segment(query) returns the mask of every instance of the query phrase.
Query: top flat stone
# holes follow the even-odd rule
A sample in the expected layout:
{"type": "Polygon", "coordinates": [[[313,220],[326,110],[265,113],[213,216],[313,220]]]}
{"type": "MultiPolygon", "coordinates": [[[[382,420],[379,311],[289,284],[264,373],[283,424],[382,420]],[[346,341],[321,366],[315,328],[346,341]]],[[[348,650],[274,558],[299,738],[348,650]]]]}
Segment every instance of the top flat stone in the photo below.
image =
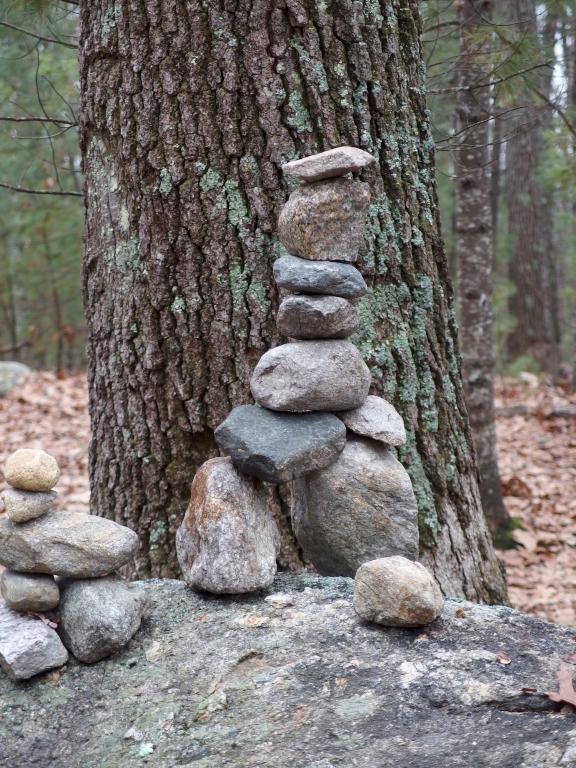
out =
{"type": "Polygon", "coordinates": [[[357,172],[375,162],[375,158],[367,152],[359,148],[348,146],[343,146],[283,164],[282,169],[284,174],[304,182],[312,182],[341,176],[351,172],[357,172]]]}

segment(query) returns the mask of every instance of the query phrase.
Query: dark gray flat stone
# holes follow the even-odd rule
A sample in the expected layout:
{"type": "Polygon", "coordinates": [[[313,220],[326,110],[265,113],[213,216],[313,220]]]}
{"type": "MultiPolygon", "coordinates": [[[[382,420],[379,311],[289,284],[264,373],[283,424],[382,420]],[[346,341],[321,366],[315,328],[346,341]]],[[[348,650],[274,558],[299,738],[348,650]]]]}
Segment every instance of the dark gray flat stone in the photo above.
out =
{"type": "Polygon", "coordinates": [[[576,727],[573,715],[559,715],[559,707],[542,694],[558,690],[557,673],[563,657],[574,650],[574,629],[551,624],[509,609],[448,600],[440,619],[422,630],[386,628],[362,622],[353,612],[351,579],[280,576],[264,594],[247,597],[212,597],[192,592],[183,582],[155,580],[141,583],[151,602],[145,622],[127,650],[89,667],[71,659],[61,679],[15,683],[0,674],[0,765],[12,767],[89,768],[180,768],[445,768],[569,768],[574,765],[576,727]],[[497,658],[504,651],[512,661],[504,666],[497,658]]]}
{"type": "Polygon", "coordinates": [[[235,465],[243,472],[271,483],[283,483],[309,472],[326,467],[337,459],[345,444],[346,438],[346,428],[338,418],[330,414],[322,413],[298,414],[273,412],[253,405],[235,407],[228,417],[214,432],[222,451],[231,457],[235,465]]]}
{"type": "Polygon", "coordinates": [[[366,294],[368,289],[363,277],[357,268],[350,264],[332,261],[312,261],[286,254],[275,261],[273,266],[275,282],[281,287],[296,292],[339,296],[348,299],[358,298],[366,294]]]}

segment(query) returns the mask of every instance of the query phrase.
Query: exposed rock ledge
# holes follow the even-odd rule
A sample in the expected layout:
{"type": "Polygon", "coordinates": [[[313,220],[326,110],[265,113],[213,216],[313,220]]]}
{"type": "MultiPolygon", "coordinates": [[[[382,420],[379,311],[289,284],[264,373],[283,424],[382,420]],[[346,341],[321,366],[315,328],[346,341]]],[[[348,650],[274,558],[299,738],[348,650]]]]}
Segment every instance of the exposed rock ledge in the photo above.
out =
{"type": "Polygon", "coordinates": [[[363,624],[355,617],[351,605],[350,579],[282,576],[264,596],[249,598],[209,598],[192,593],[181,581],[144,581],[151,603],[148,619],[129,647],[120,655],[88,667],[71,661],[61,676],[57,673],[20,685],[0,676],[0,765],[19,768],[48,765],[52,768],[129,768],[133,766],[209,768],[448,768],[455,766],[482,768],[548,768],[552,766],[576,766],[576,717],[558,713],[559,706],[540,695],[522,693],[523,687],[543,692],[557,689],[556,676],[562,656],[575,652],[574,632],[507,609],[448,601],[442,618],[425,630],[391,630],[363,624]],[[512,659],[507,665],[497,659],[502,651],[512,659]]]}

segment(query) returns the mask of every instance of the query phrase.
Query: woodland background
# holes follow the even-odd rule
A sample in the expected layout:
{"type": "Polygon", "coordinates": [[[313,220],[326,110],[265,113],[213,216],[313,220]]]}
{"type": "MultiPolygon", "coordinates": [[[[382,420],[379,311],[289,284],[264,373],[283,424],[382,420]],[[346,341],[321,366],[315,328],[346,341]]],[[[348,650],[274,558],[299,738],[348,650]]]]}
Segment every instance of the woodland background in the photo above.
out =
{"type": "MultiPolygon", "coordinates": [[[[465,333],[470,296],[486,296],[483,340],[494,338],[485,353],[484,374],[491,376],[494,358],[497,441],[502,493],[513,533],[503,541],[512,602],[520,608],[566,623],[576,624],[576,601],[571,598],[576,578],[570,563],[576,542],[576,277],[576,2],[513,0],[498,2],[422,2],[429,107],[436,146],[437,181],[443,227],[461,322],[464,362],[474,340],[465,333]]],[[[0,236],[0,359],[21,361],[40,371],[19,390],[0,402],[1,455],[33,439],[68,456],[62,502],[86,509],[88,502],[86,461],[88,426],[84,375],[86,337],[80,288],[83,217],[81,160],[78,143],[79,79],[76,49],[78,7],[69,2],[13,2],[3,4],[0,14],[0,196],[3,211],[0,236]]],[[[482,423],[486,402],[476,403],[482,423]]]]}

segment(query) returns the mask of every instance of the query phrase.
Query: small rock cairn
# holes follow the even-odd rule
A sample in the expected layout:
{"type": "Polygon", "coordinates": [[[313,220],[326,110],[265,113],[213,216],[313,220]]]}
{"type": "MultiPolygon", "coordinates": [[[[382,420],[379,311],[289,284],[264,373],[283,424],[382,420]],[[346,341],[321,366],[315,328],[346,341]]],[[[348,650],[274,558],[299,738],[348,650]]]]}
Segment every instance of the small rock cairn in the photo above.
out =
{"type": "Polygon", "coordinates": [[[341,147],[283,165],[284,174],[303,183],[290,196],[279,217],[279,238],[289,253],[274,262],[275,281],[286,292],[277,315],[277,327],[290,341],[266,352],[256,366],[250,385],[256,405],[237,406],[214,433],[224,457],[209,460],[198,470],[192,486],[190,505],[177,535],[177,554],[185,578],[190,587],[214,593],[245,593],[268,587],[275,576],[278,535],[270,508],[268,484],[291,483],[293,531],[307,559],[322,575],[356,576],[355,607],[362,618],[390,625],[414,626],[434,620],[442,609],[442,594],[428,571],[415,561],[418,555],[417,509],[410,478],[390,448],[406,442],[404,423],[392,405],[382,398],[368,395],[372,377],[357,348],[348,339],[359,327],[360,315],[357,300],[368,291],[365,281],[355,266],[363,241],[366,214],[370,199],[369,186],[353,176],[375,161],[369,153],[353,147],[341,147]]]}
{"type": "Polygon", "coordinates": [[[69,650],[80,661],[91,663],[110,655],[128,643],[139,627],[144,608],[143,594],[113,573],[132,559],[138,548],[138,537],[133,531],[112,521],[83,513],[55,510],[56,493],[53,489],[61,475],[56,459],[42,450],[22,449],[10,455],[5,466],[5,479],[11,487],[2,493],[6,516],[0,519],[0,564],[7,568],[0,576],[0,592],[5,602],[0,601],[0,666],[13,679],[22,680],[67,663],[69,650]],[[50,617],[37,616],[48,612],[50,617]]]}

